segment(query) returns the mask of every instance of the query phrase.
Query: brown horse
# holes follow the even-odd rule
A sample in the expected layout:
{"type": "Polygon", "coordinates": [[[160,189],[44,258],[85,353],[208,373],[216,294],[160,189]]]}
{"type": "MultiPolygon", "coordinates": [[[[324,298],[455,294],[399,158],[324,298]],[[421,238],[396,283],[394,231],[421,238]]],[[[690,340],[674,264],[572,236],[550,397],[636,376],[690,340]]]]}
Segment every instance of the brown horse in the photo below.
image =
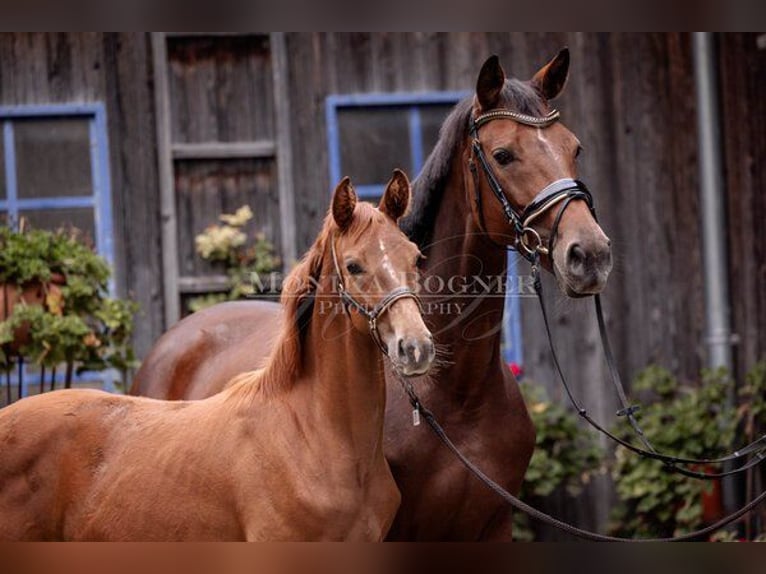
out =
{"type": "MultiPolygon", "coordinates": [[[[478,138],[491,171],[513,209],[523,210],[552,182],[575,177],[579,141],[564,125],[553,121],[549,102],[561,92],[568,76],[569,54],[564,49],[528,81],[507,79],[496,57],[489,58],[480,71],[475,96],[460,102],[442,126],[439,140],[414,186],[414,206],[401,225],[427,257],[422,264],[423,284],[450,285],[472,286],[466,278],[506,276],[506,245],[514,245],[517,238],[478,163],[472,144],[478,138]],[[536,126],[504,116],[482,125],[474,138],[470,130],[473,119],[492,111],[513,111],[525,118],[550,118],[536,126]]],[[[501,485],[518,493],[534,444],[534,431],[514,378],[502,361],[500,350],[503,298],[478,296],[456,316],[453,307],[426,304],[426,318],[437,342],[449,348],[451,364],[441,369],[430,384],[420,385],[421,396],[460,447],[501,485]]],[[[444,540],[507,540],[511,538],[511,509],[470,475],[423,426],[413,428],[408,402],[389,375],[384,450],[402,494],[402,504],[389,537],[393,539],[444,540]]],[[[132,392],[165,398],[205,397],[220,391],[232,372],[257,364],[269,348],[269,335],[281,319],[280,306],[256,301],[222,304],[184,319],[159,340],[138,372],[132,392]],[[234,337],[244,342],[237,348],[228,343],[234,337]]],[[[547,245],[554,244],[541,263],[555,275],[562,291],[573,297],[602,291],[611,267],[609,242],[583,201],[571,201],[564,211],[548,208],[535,215],[533,227],[547,245]],[[550,231],[556,226],[556,242],[550,231]]]]}
{"type": "Polygon", "coordinates": [[[419,251],[395,225],[408,205],[410,190],[405,176],[397,171],[377,209],[368,204],[359,204],[347,178],[335,190],[332,209],[315,244],[287,281],[283,301],[285,320],[273,354],[264,370],[242,374],[223,392],[202,401],[170,402],[81,390],[57,391],[25,399],[0,411],[0,539],[139,540],[380,540],[388,532],[401,498],[381,449],[386,392],[381,350],[385,350],[400,373],[407,376],[425,374],[434,358],[432,338],[423,321],[414,292],[419,251]]]}

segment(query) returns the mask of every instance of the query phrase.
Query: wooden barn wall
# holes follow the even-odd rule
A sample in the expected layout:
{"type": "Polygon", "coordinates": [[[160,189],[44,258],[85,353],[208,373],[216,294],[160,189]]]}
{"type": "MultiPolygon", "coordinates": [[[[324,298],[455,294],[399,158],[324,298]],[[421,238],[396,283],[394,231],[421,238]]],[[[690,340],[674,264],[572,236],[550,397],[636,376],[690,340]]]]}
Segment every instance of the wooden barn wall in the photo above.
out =
{"type": "Polygon", "coordinates": [[[113,203],[116,270],[116,283],[122,295],[128,294],[140,303],[142,311],[135,325],[136,350],[142,356],[163,329],[163,316],[159,200],[157,174],[153,94],[151,90],[151,57],[147,36],[142,34],[61,33],[2,33],[0,37],[0,105],[104,102],[107,114],[113,203]]]}
{"type": "MultiPolygon", "coordinates": [[[[267,35],[253,36],[169,37],[168,43],[171,138],[174,143],[194,144],[204,142],[240,142],[274,140],[275,131],[271,52],[267,35]]],[[[222,273],[220,268],[201,259],[194,249],[194,237],[215,222],[221,213],[231,213],[248,203],[253,209],[254,217],[246,229],[250,233],[259,230],[280,250],[280,217],[275,158],[264,158],[190,159],[175,162],[175,187],[178,228],[179,271],[181,276],[198,278],[222,273]]]]}
{"type": "MultiPolygon", "coordinates": [[[[294,170],[299,225],[298,250],[306,249],[317,230],[328,201],[327,136],[323,119],[325,96],[342,93],[473,89],[479,67],[489,54],[498,54],[507,73],[527,79],[565,44],[570,47],[572,59],[569,83],[557,104],[565,122],[582,141],[581,175],[593,190],[601,223],[614,244],[615,267],[603,297],[608,325],[623,378],[628,382],[649,362],[667,366],[684,381],[695,381],[705,361],[703,278],[700,243],[694,79],[689,34],[447,33],[363,34],[291,34],[288,40],[294,170]]],[[[739,371],[764,355],[766,320],[764,199],[764,163],[766,80],[763,51],[755,48],[755,35],[722,37],[721,48],[727,152],[734,331],[740,334],[739,371]]],[[[603,421],[613,421],[616,403],[608,384],[591,299],[574,301],[559,294],[549,276],[545,285],[557,345],[564,370],[591,413],[603,421]]],[[[564,399],[553,367],[536,300],[524,299],[522,305],[525,368],[528,378],[545,385],[556,400],[564,399]]],[[[597,480],[584,494],[580,505],[554,509],[560,514],[584,525],[604,528],[613,499],[607,477],[597,480]]]]}
{"type": "MultiPolygon", "coordinates": [[[[330,197],[325,101],[329,94],[473,89],[479,67],[489,54],[497,53],[508,74],[527,79],[565,44],[572,52],[570,80],[557,104],[565,123],[582,141],[581,175],[593,191],[600,219],[614,246],[615,266],[604,296],[607,321],[622,375],[627,382],[649,362],[666,366],[684,380],[694,380],[705,361],[703,283],[700,243],[694,83],[689,34],[444,33],[339,34],[290,33],[286,39],[298,253],[303,252],[315,238],[330,197]]],[[[142,356],[163,329],[160,220],[151,57],[147,34],[0,34],[0,105],[104,101],[108,114],[118,285],[140,302],[144,313],[136,325],[136,347],[142,356]]],[[[735,351],[738,375],[766,354],[766,161],[766,50],[757,49],[755,34],[719,36],[721,89],[733,330],[739,336],[735,351]]],[[[545,289],[562,366],[591,413],[603,421],[614,421],[615,401],[607,380],[591,301],[564,298],[548,276],[545,289]]],[[[254,187],[264,204],[252,207],[274,225],[269,236],[278,237],[278,199],[274,190],[273,164],[249,166],[242,180],[242,167],[231,164],[234,174],[215,173],[233,184],[215,204],[179,204],[180,211],[233,209],[244,188],[254,187]]],[[[554,372],[536,301],[521,300],[526,377],[546,386],[554,400],[564,400],[554,372]]],[[[585,527],[604,528],[613,499],[610,483],[604,476],[587,488],[578,505],[555,505],[550,510],[585,527]]],[[[271,117],[271,109],[254,108],[249,101],[246,116],[257,120],[228,124],[225,116],[216,126],[216,140],[238,139],[242,129],[264,130],[245,136],[272,136],[279,127],[256,119],[271,117]]],[[[234,87],[255,99],[270,87],[266,62],[251,56],[233,61],[265,68],[249,85],[233,74],[213,91],[223,99],[234,87]]],[[[196,100],[180,100],[173,134],[181,141],[207,139],[192,131],[196,100]]],[[[198,184],[210,198],[204,163],[178,170],[179,185],[188,179],[192,193],[198,184]]],[[[174,79],[178,86],[195,83],[194,68],[184,68],[174,79]]],[[[211,40],[212,50],[238,40],[211,40]]],[[[178,231],[189,242],[194,228],[178,231]]],[[[176,61],[184,60],[183,46],[179,45],[176,61]]],[[[240,46],[246,54],[258,48],[240,46]]]]}
{"type": "Polygon", "coordinates": [[[722,126],[722,137],[725,153],[729,252],[733,331],[736,337],[735,356],[739,377],[757,361],[766,358],[766,236],[766,128],[766,49],[757,47],[757,34],[723,35],[720,40],[721,106],[725,120],[722,126]]]}

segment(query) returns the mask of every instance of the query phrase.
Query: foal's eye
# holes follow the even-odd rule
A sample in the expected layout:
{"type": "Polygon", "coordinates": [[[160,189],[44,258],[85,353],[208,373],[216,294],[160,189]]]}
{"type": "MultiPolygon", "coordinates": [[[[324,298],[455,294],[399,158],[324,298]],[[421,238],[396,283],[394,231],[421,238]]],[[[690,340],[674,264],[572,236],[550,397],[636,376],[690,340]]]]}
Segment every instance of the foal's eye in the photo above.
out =
{"type": "Polygon", "coordinates": [[[499,165],[506,165],[512,162],[515,158],[513,154],[509,151],[505,149],[499,149],[493,152],[493,157],[499,165]]]}
{"type": "Polygon", "coordinates": [[[351,262],[346,265],[346,268],[349,274],[354,275],[358,275],[364,273],[364,269],[358,263],[354,262],[351,262]]]}

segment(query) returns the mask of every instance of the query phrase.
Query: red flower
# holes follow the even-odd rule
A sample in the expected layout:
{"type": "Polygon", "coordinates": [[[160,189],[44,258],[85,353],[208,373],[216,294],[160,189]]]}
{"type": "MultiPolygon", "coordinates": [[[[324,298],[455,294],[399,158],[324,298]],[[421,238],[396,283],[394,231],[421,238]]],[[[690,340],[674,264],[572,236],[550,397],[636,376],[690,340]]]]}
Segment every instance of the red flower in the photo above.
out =
{"type": "Polygon", "coordinates": [[[524,371],[522,367],[518,364],[515,362],[509,362],[508,366],[512,373],[513,373],[514,377],[519,378],[523,376],[524,371]]]}

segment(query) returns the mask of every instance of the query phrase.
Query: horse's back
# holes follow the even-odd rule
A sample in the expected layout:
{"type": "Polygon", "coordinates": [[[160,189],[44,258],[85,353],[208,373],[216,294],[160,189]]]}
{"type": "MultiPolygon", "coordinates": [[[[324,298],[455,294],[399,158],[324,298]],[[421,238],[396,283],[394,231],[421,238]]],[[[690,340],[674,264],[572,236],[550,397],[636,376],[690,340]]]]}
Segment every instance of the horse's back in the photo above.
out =
{"type": "Polygon", "coordinates": [[[130,407],[117,397],[101,391],[89,390],[64,390],[27,398],[0,410],[0,518],[0,540],[27,539],[55,539],[60,537],[62,516],[78,486],[89,482],[88,474],[94,469],[80,461],[95,460],[102,441],[110,426],[110,412],[120,419],[125,413],[118,412],[130,407]]]}
{"type": "Polygon", "coordinates": [[[220,392],[233,377],[241,373],[262,367],[272,348],[281,325],[282,306],[276,303],[261,301],[236,301],[218,304],[193,314],[179,322],[162,335],[152,348],[135,377],[130,394],[169,400],[206,398],[220,392]]]}

